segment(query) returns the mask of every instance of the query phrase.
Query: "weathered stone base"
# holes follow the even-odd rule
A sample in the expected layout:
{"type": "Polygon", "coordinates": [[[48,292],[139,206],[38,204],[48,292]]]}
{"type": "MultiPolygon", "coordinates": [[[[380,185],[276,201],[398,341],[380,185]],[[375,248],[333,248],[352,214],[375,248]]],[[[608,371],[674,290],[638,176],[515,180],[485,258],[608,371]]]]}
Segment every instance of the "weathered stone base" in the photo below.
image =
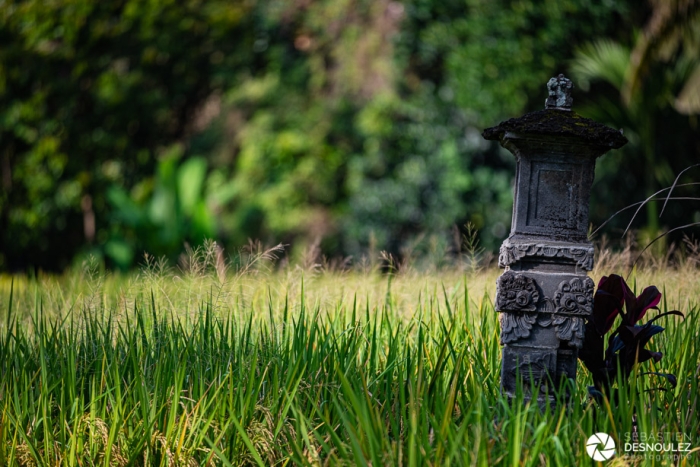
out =
{"type": "Polygon", "coordinates": [[[503,359],[501,377],[501,391],[510,398],[515,397],[520,386],[525,400],[536,399],[541,408],[555,404],[558,396],[568,399],[569,394],[556,394],[562,388],[571,386],[561,384],[567,380],[576,380],[577,353],[583,342],[586,318],[592,312],[594,283],[584,272],[580,270],[573,258],[557,258],[551,262],[530,262],[528,258],[521,258],[509,267],[497,281],[496,310],[500,312],[501,340],[503,347],[503,359]]]}
{"type": "Polygon", "coordinates": [[[567,391],[567,386],[562,384],[566,379],[575,381],[577,366],[577,349],[540,348],[505,345],[503,349],[501,379],[501,392],[510,399],[515,398],[520,387],[525,400],[537,399],[538,405],[543,409],[548,405],[555,406],[558,395],[568,400],[571,394],[557,394],[562,388],[567,391]]]}

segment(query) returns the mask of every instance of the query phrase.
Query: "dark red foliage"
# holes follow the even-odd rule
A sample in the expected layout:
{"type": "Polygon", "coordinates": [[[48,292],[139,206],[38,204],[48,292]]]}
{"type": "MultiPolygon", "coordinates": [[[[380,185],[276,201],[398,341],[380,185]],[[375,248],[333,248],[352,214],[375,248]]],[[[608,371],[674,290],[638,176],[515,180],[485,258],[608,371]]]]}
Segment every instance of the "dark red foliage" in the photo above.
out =
{"type": "Polygon", "coordinates": [[[663,353],[651,351],[645,348],[653,336],[663,331],[663,327],[651,323],[666,315],[677,315],[683,317],[682,313],[676,310],[659,314],[643,325],[637,324],[646,314],[649,309],[656,309],[661,299],[661,294],[656,286],[646,287],[640,295],[636,296],[621,276],[615,274],[601,278],[594,296],[594,307],[592,315],[587,324],[584,344],[578,356],[592,374],[594,382],[593,392],[606,393],[618,376],[618,370],[622,371],[622,376],[628,378],[635,364],[644,362],[652,359],[657,362],[661,360],[663,353]],[[620,324],[607,338],[607,349],[603,349],[606,335],[611,329],[618,315],[621,317],[620,324]]]}

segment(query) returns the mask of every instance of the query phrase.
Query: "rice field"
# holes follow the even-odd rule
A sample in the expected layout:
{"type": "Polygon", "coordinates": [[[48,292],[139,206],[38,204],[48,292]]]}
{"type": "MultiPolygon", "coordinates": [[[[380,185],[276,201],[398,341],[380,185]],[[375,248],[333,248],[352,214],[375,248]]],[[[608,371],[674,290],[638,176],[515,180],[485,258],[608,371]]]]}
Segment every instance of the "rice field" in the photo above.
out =
{"type": "MultiPolygon", "coordinates": [[[[617,444],[616,455],[604,465],[700,465],[700,321],[700,273],[693,261],[674,268],[644,267],[634,271],[629,282],[638,289],[654,283],[664,292],[660,310],[680,309],[687,318],[670,317],[661,323],[667,331],[655,336],[650,347],[665,354],[659,363],[643,364],[625,386],[626,400],[593,402],[585,389],[592,381],[581,365],[571,403],[543,412],[534,404],[507,400],[499,394],[500,354],[498,321],[492,304],[498,268],[457,267],[381,272],[376,266],[346,270],[316,267],[274,266],[264,254],[242,264],[224,264],[216,255],[202,254],[176,269],[151,260],[137,273],[123,275],[107,272],[90,263],[59,276],[0,276],[0,464],[23,466],[148,466],[417,465],[532,466],[597,465],[586,452],[587,437],[600,431],[611,435],[617,444]],[[691,446],[691,452],[625,457],[624,443],[634,434],[680,433],[691,446]],[[679,383],[671,389],[664,380],[644,372],[674,373],[679,383]]],[[[593,279],[618,271],[610,261],[593,271],[593,279]]]]}

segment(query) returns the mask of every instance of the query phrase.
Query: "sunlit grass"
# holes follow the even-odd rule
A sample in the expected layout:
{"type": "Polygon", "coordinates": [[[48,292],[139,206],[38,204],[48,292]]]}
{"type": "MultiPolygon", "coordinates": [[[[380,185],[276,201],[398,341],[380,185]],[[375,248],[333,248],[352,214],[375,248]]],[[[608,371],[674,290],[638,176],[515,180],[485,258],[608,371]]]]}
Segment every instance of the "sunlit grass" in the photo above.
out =
{"type": "MultiPolygon", "coordinates": [[[[212,256],[182,269],[170,269],[151,261],[139,274],[115,275],[90,265],[62,276],[0,278],[0,464],[17,465],[493,465],[592,465],[585,451],[586,438],[596,432],[611,433],[620,446],[628,432],[679,432],[691,435],[694,447],[700,446],[698,313],[699,273],[691,264],[677,270],[635,271],[637,288],[653,283],[666,289],[662,309],[681,309],[687,316],[685,323],[672,316],[664,322],[668,330],[655,338],[650,347],[665,353],[660,363],[638,370],[669,372],[679,377],[676,389],[647,391],[664,383],[648,376],[632,378],[628,401],[595,405],[586,394],[590,378],[581,367],[571,405],[544,412],[518,399],[511,404],[499,394],[500,355],[497,316],[491,303],[499,270],[380,273],[377,269],[330,272],[312,268],[266,269],[264,262],[230,271],[212,256]]],[[[618,456],[607,465],[672,465],[672,461],[628,461],[618,456]]],[[[683,465],[697,465],[697,452],[683,465]]],[[[614,271],[594,271],[594,278],[614,271]]]]}

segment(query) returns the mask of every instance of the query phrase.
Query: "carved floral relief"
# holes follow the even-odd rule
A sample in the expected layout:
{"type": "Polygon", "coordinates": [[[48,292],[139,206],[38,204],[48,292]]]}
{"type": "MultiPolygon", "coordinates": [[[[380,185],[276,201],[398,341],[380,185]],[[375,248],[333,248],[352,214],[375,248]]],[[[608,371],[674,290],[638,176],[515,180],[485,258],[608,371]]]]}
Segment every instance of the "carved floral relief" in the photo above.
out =
{"type": "Polygon", "coordinates": [[[561,282],[553,298],[555,309],[555,313],[562,313],[574,315],[591,315],[593,307],[593,296],[594,284],[593,280],[587,277],[581,278],[576,277],[570,280],[561,282]]]}
{"type": "Polygon", "coordinates": [[[497,311],[535,311],[540,296],[534,279],[509,271],[498,278],[497,285],[497,292],[496,307],[497,311]]]}
{"type": "Polygon", "coordinates": [[[593,267],[594,259],[594,251],[592,246],[583,246],[579,247],[567,246],[560,246],[530,243],[526,244],[512,244],[507,241],[502,244],[499,254],[499,266],[504,268],[513,264],[525,257],[564,258],[574,260],[582,269],[590,271],[593,267]]]}
{"type": "Polygon", "coordinates": [[[501,313],[499,319],[501,327],[501,344],[507,344],[516,341],[520,339],[529,337],[533,325],[537,320],[537,314],[529,313],[501,313]]]}
{"type": "Polygon", "coordinates": [[[563,341],[568,341],[570,347],[581,348],[582,346],[585,335],[585,323],[583,318],[570,316],[558,315],[554,315],[553,322],[556,327],[556,334],[559,339],[563,341]]]}

